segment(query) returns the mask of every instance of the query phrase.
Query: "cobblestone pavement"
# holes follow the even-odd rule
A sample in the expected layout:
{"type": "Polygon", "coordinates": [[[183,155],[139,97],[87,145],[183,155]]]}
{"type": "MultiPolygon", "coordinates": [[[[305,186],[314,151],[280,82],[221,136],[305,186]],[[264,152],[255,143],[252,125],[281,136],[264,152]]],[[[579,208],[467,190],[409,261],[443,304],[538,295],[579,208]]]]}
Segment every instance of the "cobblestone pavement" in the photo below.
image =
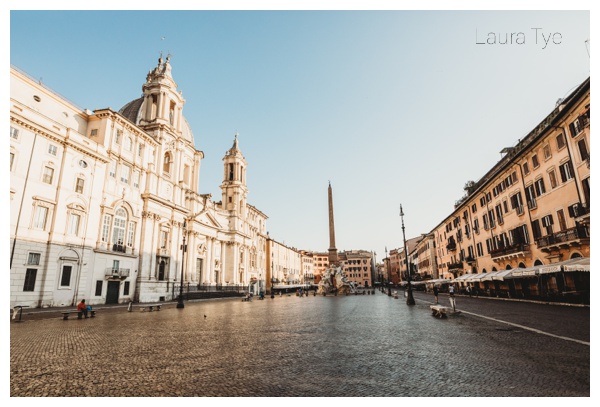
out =
{"type": "MultiPolygon", "coordinates": [[[[432,318],[429,306],[432,296],[420,293],[415,295],[417,305],[408,307],[404,301],[377,292],[373,295],[328,297],[307,297],[287,296],[244,302],[234,299],[187,302],[184,309],[176,309],[173,303],[155,312],[140,312],[137,305],[131,313],[124,307],[99,311],[96,318],[63,321],[59,315],[49,318],[32,318],[10,325],[10,396],[144,396],[281,397],[476,396],[590,396],[590,345],[580,343],[478,317],[473,313],[492,309],[499,302],[471,299],[470,310],[444,319],[432,318]]],[[[570,336],[568,327],[569,309],[581,319],[580,309],[571,307],[541,306],[530,311],[526,305],[512,302],[501,304],[512,309],[503,315],[517,315],[521,325],[537,323],[534,328],[544,330],[537,320],[556,314],[547,325],[557,326],[555,335],[570,336]],[[561,326],[568,326],[561,334],[561,326]]],[[[579,340],[585,340],[585,334],[577,334],[579,340]]]]}

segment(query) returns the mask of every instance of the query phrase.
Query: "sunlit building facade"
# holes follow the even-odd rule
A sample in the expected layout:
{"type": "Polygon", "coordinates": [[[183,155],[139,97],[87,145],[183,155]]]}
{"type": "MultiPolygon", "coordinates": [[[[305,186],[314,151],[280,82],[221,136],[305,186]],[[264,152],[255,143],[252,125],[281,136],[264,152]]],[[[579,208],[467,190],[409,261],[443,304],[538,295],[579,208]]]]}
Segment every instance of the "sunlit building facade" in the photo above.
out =
{"type": "MultiPolygon", "coordinates": [[[[455,211],[437,225],[432,232],[436,245],[437,264],[441,278],[452,279],[467,273],[483,273],[520,267],[524,268],[555,263],[576,257],[590,257],[590,82],[588,78],[564,100],[559,100],[555,109],[526,136],[514,146],[503,150],[504,157],[477,182],[468,182],[465,186],[466,194],[455,206],[455,211]]],[[[552,275],[548,276],[548,288],[564,290],[586,283],[575,279],[589,279],[589,275],[570,273],[559,279],[552,275]]],[[[524,280],[518,288],[524,291],[536,290],[539,285],[524,280]]]]}
{"type": "Polygon", "coordinates": [[[171,74],[170,55],[164,60],[161,55],[156,66],[149,71],[142,86],[142,96],[116,111],[109,108],[92,111],[80,108],[16,68],[11,67],[10,134],[10,195],[11,199],[10,258],[11,304],[35,307],[74,305],[82,297],[90,304],[160,301],[175,298],[179,285],[246,285],[257,292],[266,277],[266,215],[247,203],[246,164],[235,136],[232,147],[225,152],[221,202],[214,202],[209,194],[201,194],[198,189],[200,164],[204,154],[195,147],[193,133],[183,114],[184,99],[171,74]]]}

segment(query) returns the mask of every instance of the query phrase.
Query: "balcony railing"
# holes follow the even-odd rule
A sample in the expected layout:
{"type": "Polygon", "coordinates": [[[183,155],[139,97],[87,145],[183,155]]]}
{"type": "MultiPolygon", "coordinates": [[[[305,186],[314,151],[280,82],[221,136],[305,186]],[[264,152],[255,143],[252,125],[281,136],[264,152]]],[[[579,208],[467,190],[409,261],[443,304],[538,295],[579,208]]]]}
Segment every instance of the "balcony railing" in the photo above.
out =
{"type": "Polygon", "coordinates": [[[490,252],[491,258],[495,258],[521,252],[525,252],[529,249],[529,245],[524,243],[515,244],[492,250],[490,252]]]}
{"type": "Polygon", "coordinates": [[[456,250],[456,244],[455,242],[451,242],[446,245],[446,249],[449,251],[453,251],[456,250]]]}
{"type": "Polygon", "coordinates": [[[125,278],[129,277],[130,273],[130,269],[126,268],[107,268],[105,271],[105,276],[108,277],[121,278],[125,278]]]}
{"type": "Polygon", "coordinates": [[[471,256],[467,256],[465,259],[465,262],[469,263],[473,263],[475,262],[475,258],[471,256]]]}
{"type": "Polygon", "coordinates": [[[455,269],[463,269],[463,264],[462,262],[459,262],[455,263],[450,263],[448,266],[449,271],[455,269]]]}
{"type": "Polygon", "coordinates": [[[577,226],[569,229],[546,236],[536,240],[537,248],[542,248],[554,245],[566,244],[567,243],[582,239],[589,239],[589,229],[581,226],[577,226]]]}

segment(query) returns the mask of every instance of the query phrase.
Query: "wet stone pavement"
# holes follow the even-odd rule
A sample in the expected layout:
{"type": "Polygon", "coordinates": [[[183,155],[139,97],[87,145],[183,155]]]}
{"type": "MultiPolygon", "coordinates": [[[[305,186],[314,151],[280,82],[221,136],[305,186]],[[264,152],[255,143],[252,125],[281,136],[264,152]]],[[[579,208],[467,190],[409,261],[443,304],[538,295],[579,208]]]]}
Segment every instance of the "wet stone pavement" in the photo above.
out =
{"type": "MultiPolygon", "coordinates": [[[[443,319],[432,318],[429,308],[431,297],[416,296],[417,305],[410,305],[376,291],[376,295],[309,297],[286,296],[248,302],[232,299],[186,302],[184,309],[176,309],[173,304],[153,312],[140,312],[138,305],[129,313],[125,307],[102,312],[94,318],[63,321],[60,316],[10,324],[10,396],[122,396],[303,397],[512,396],[590,396],[590,346],[462,313],[443,319]]],[[[494,306],[483,300],[481,307],[494,306]]]]}

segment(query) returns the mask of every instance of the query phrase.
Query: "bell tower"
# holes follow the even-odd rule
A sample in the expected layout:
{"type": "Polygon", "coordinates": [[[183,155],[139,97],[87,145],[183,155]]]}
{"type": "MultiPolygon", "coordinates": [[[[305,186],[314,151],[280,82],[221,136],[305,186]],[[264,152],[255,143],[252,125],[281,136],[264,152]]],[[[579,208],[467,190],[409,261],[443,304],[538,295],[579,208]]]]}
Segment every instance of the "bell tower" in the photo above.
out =
{"type": "Polygon", "coordinates": [[[238,134],[236,133],[232,147],[226,153],[223,159],[224,165],[224,176],[223,181],[220,187],[222,191],[222,208],[226,210],[232,211],[237,215],[244,218],[246,213],[246,202],[248,191],[246,185],[246,162],[241,152],[238,147],[238,134]]]}
{"type": "Polygon", "coordinates": [[[147,73],[146,82],[142,87],[143,95],[143,103],[140,110],[139,125],[149,131],[163,129],[167,130],[175,134],[181,134],[184,124],[182,112],[185,101],[181,93],[177,91],[177,86],[172,77],[170,60],[171,56],[170,53],[163,62],[162,52],[156,67],[147,73]]]}

